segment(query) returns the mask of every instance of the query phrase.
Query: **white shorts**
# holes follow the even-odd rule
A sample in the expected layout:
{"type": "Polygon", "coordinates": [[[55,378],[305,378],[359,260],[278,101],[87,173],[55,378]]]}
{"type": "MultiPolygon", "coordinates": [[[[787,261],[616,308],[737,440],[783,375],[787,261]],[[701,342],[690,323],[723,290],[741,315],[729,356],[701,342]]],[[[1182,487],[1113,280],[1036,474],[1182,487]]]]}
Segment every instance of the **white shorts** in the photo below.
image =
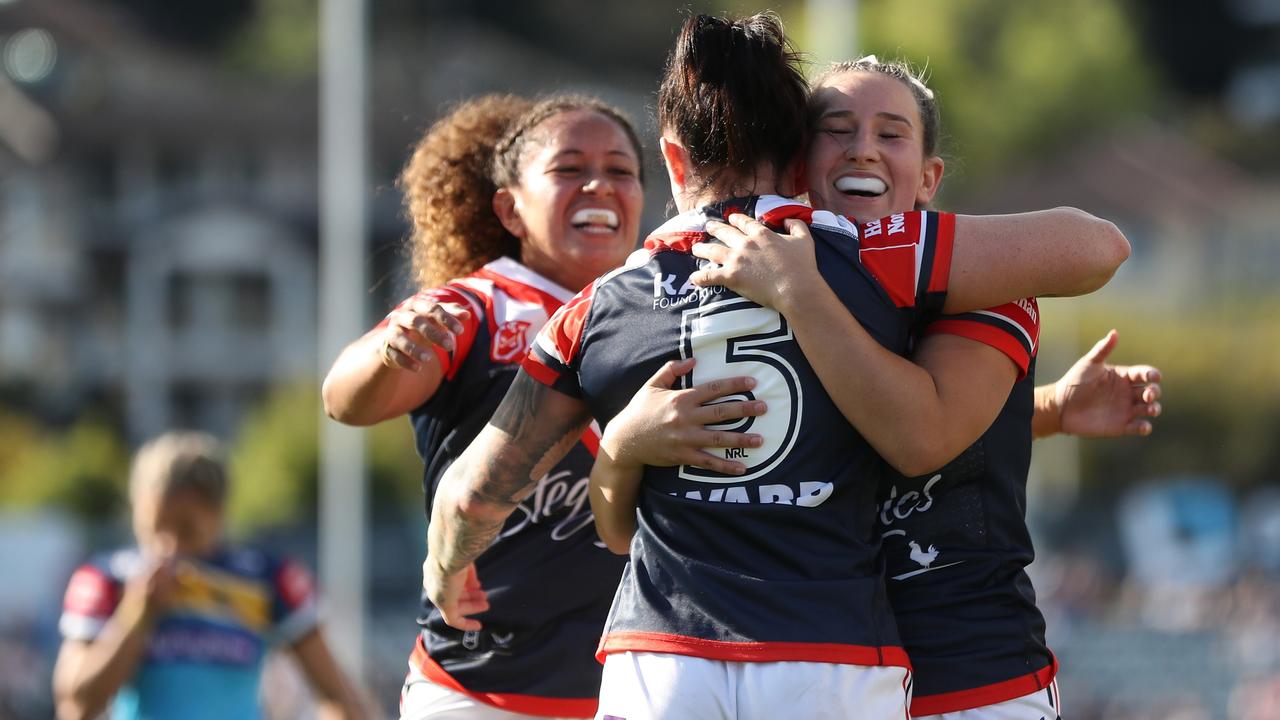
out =
{"type": "Polygon", "coordinates": [[[913,716],[914,720],[1061,720],[1062,714],[1058,685],[1055,678],[1048,687],[1024,696],[996,704],[961,711],[925,716],[913,716]]]}
{"type": "MultiPolygon", "coordinates": [[[[400,720],[550,720],[544,717],[511,712],[493,706],[469,696],[433,682],[414,670],[409,673],[402,690],[400,705],[400,720]]],[[[551,720],[570,720],[564,718],[551,720]]]]}
{"type": "Polygon", "coordinates": [[[672,654],[625,652],[608,655],[604,666],[599,710],[595,720],[788,720],[848,720],[907,720],[910,696],[910,673],[905,667],[869,666],[811,662],[728,662],[672,654]]]}

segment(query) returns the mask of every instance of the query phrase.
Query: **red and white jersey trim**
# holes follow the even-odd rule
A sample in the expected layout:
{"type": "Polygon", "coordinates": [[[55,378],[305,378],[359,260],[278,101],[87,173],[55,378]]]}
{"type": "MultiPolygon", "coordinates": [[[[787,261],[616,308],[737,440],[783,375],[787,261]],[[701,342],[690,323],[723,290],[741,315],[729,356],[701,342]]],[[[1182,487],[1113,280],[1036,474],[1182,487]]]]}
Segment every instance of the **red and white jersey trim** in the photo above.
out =
{"type": "MultiPolygon", "coordinates": [[[[913,697],[910,708],[912,717],[939,715],[995,705],[1053,687],[1058,669],[1056,657],[1051,657],[1051,663],[1038,671],[1004,681],[980,687],[954,692],[913,697]]],[[[1054,697],[1055,706],[1060,707],[1056,691],[1054,697]]]]}
{"type": "Polygon", "coordinates": [[[568,301],[574,294],[574,290],[567,289],[533,270],[508,257],[502,257],[487,264],[478,272],[494,279],[504,286],[504,289],[515,289],[518,293],[521,286],[538,291],[553,298],[557,307],[568,301]]]}
{"type": "Polygon", "coordinates": [[[596,656],[602,663],[608,654],[631,651],[666,653],[735,662],[785,662],[789,661],[820,662],[873,666],[896,666],[910,669],[911,665],[905,650],[896,646],[879,647],[830,643],[790,642],[732,642],[653,632],[611,632],[602,637],[596,656]]]}
{"type": "Polygon", "coordinates": [[[1028,371],[1031,359],[1037,354],[1040,328],[1038,306],[1034,297],[983,310],[943,317],[929,324],[924,331],[925,336],[944,333],[968,338],[996,348],[1008,356],[1019,369],[1018,380],[1022,379],[1028,371]]]}
{"type": "Polygon", "coordinates": [[[873,273],[898,307],[912,307],[918,296],[945,291],[948,287],[954,232],[954,215],[947,213],[932,213],[924,211],[913,211],[866,222],[861,225],[859,260],[873,273]]]}
{"type": "MultiPolygon", "coordinates": [[[[444,286],[424,291],[413,297],[426,297],[438,303],[450,303],[467,308],[471,314],[463,321],[464,331],[457,339],[457,348],[452,354],[439,347],[433,347],[447,379],[453,379],[480,331],[479,317],[484,317],[490,337],[491,361],[503,364],[518,363],[522,361],[538,332],[552,314],[574,294],[570,291],[510,258],[503,257],[489,263],[470,275],[452,281],[444,286]]],[[[402,302],[398,308],[411,301],[411,297],[402,302]]]]}
{"type": "Polygon", "coordinates": [[[989,310],[979,310],[974,313],[995,319],[1011,329],[1023,338],[1034,354],[1038,341],[1038,333],[1033,333],[1035,329],[1033,326],[1030,330],[1023,324],[1006,314],[989,310]]]}

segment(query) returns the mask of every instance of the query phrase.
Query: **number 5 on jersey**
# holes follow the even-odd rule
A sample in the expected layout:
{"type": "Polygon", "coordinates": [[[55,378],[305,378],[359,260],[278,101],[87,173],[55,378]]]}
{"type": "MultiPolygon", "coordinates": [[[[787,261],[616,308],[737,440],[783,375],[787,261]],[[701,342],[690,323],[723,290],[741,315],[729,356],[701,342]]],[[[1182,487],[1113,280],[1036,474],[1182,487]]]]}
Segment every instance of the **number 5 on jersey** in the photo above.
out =
{"type": "Polygon", "coordinates": [[[717,379],[748,375],[756,380],[754,391],[745,395],[727,396],[720,400],[758,399],[767,402],[767,412],[762,416],[734,420],[710,428],[739,432],[752,431],[761,435],[764,443],[758,448],[735,449],[707,448],[710,454],[726,454],[746,465],[746,474],[739,476],[730,476],[690,466],[679,467],[679,478],[710,483],[737,483],[762,477],[784,460],[791,450],[798,435],[803,402],[798,375],[786,358],[770,349],[782,344],[794,344],[793,336],[785,319],[773,309],[763,307],[743,298],[735,298],[684,311],[682,316],[681,347],[682,358],[694,357],[697,362],[691,374],[683,378],[686,387],[717,379]]]}

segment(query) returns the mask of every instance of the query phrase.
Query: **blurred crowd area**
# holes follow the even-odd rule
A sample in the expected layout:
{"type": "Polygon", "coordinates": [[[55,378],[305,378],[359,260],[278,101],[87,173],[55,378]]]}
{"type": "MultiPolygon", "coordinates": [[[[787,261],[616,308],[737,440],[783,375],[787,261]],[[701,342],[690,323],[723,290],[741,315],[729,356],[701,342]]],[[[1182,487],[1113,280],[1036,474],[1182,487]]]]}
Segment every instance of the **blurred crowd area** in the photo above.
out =
{"type": "MultiPolygon", "coordinates": [[[[1269,489],[1238,496],[1211,478],[1173,478],[1138,485],[1113,504],[1086,506],[1037,530],[1039,553],[1030,570],[1048,626],[1049,643],[1058,658],[1065,717],[1074,720],[1275,720],[1280,714],[1280,493],[1269,489]]],[[[49,678],[59,639],[56,628],[60,592],[73,567],[90,549],[79,541],[125,540],[122,527],[103,527],[90,537],[56,514],[6,519],[2,523],[5,546],[25,548],[22,557],[7,556],[3,576],[25,578],[24,586],[3,591],[0,619],[0,720],[33,720],[51,716],[49,678]]],[[[372,581],[366,644],[366,685],[390,713],[394,713],[415,631],[417,563],[390,563],[419,541],[416,523],[380,523],[375,531],[370,555],[372,581]]],[[[264,702],[273,720],[310,717],[309,691],[292,663],[273,655],[263,678],[264,702]]],[[[262,544],[314,562],[314,529],[302,528],[261,538],[262,544]]]]}
{"type": "Polygon", "coordinates": [[[1067,534],[1096,533],[1104,537],[1068,538],[1061,546],[1046,542],[1030,570],[1047,623],[1049,644],[1060,661],[1064,717],[1091,720],[1271,720],[1280,715],[1280,494],[1267,490],[1237,498],[1212,481],[1181,479],[1141,486],[1124,496],[1107,523],[1079,514],[1064,524],[1067,534]],[[1115,553],[1097,552],[1114,541],[1115,553]]]}

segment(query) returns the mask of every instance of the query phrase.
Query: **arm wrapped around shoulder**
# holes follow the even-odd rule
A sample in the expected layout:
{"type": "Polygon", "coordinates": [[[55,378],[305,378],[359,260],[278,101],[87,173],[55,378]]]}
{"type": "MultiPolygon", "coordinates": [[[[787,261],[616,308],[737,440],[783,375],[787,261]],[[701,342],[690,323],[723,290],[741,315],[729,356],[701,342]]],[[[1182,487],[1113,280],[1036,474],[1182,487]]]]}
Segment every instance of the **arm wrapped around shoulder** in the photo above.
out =
{"type": "Polygon", "coordinates": [[[1129,241],[1114,223],[1079,209],[1070,207],[1059,207],[1046,212],[1061,216],[1062,230],[1075,229],[1074,232],[1066,232],[1061,242],[1078,244],[1081,253],[1079,263],[1067,268],[1070,272],[1061,279],[1062,286],[1053,292],[1040,293],[1044,296],[1073,296],[1091,293],[1103,287],[1132,253],[1129,241]]]}
{"type": "Polygon", "coordinates": [[[1113,223],[1075,208],[1061,207],[1046,210],[1006,215],[956,215],[949,283],[944,311],[948,313],[966,312],[1015,301],[1024,297],[1075,296],[1091,293],[1106,284],[1130,254],[1130,243],[1113,223]]]}

